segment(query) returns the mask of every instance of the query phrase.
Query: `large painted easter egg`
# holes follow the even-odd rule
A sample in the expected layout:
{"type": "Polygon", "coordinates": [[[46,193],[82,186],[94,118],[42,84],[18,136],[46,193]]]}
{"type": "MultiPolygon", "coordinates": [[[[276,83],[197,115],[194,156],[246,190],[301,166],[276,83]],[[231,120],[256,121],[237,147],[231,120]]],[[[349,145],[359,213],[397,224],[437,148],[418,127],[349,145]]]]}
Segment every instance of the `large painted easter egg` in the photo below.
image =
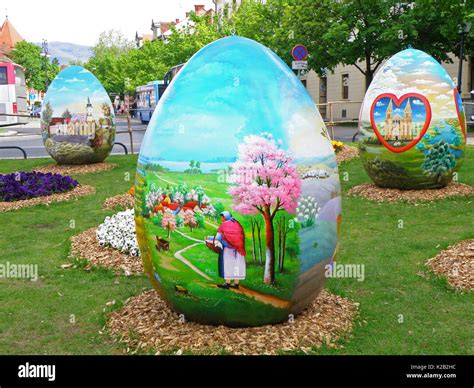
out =
{"type": "Polygon", "coordinates": [[[71,66],[61,71],[52,82],[48,89],[43,102],[41,117],[42,136],[46,150],[59,164],[87,164],[101,162],[110,154],[115,140],[115,119],[113,107],[105,90],[96,77],[88,70],[80,66],[71,66]]]}
{"type": "Polygon", "coordinates": [[[135,213],[138,239],[144,266],[155,287],[173,309],[187,319],[203,323],[233,326],[253,326],[280,322],[290,318],[308,306],[324,285],[326,266],[335,259],[341,211],[340,185],[335,155],[324,124],[318,111],[303,85],[283,61],[267,48],[249,39],[234,36],[215,41],[198,52],[183,68],[166,91],[156,108],[142,143],[137,169],[135,189],[136,193],[135,213]]]}
{"type": "Polygon", "coordinates": [[[461,99],[455,85],[446,70],[431,56],[419,50],[409,49],[400,52],[389,59],[375,76],[366,93],[361,110],[359,124],[359,146],[364,167],[375,184],[381,187],[408,189],[438,188],[446,186],[452,179],[454,174],[460,167],[464,158],[466,138],[466,123],[461,99]]]}

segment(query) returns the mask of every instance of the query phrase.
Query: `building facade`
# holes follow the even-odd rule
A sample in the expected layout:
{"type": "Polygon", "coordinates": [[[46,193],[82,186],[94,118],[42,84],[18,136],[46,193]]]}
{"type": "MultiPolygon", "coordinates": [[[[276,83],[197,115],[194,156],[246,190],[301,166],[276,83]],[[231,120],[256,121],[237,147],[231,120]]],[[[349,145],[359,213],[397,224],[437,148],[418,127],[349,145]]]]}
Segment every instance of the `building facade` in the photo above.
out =
{"type": "MultiPolygon", "coordinates": [[[[173,26],[177,29],[186,28],[192,26],[192,22],[190,19],[190,12],[186,12],[184,20],[176,19],[173,21],[161,21],[155,22],[152,18],[151,27],[152,34],[144,34],[140,35],[136,31],[135,42],[137,48],[141,48],[146,41],[162,40],[166,40],[170,36],[172,32],[171,27],[173,26]]],[[[204,5],[199,5],[194,5],[194,13],[198,16],[203,16],[208,15],[213,16],[215,11],[212,9],[206,10],[204,5]]]]}
{"type": "Polygon", "coordinates": [[[8,55],[13,49],[17,43],[23,41],[23,39],[10,22],[7,16],[3,24],[0,28],[0,55],[8,55]]]}
{"type": "MultiPolygon", "coordinates": [[[[333,72],[329,72],[326,77],[320,77],[313,71],[308,72],[302,79],[316,104],[322,104],[318,106],[323,117],[327,119],[354,121],[358,121],[361,106],[365,93],[365,77],[354,65],[338,65],[333,72]],[[329,102],[332,103],[329,105],[323,105],[329,102]]],[[[474,75],[473,58],[463,61],[462,83],[461,98],[467,102],[473,102],[471,92],[474,88],[474,75]]],[[[452,63],[441,63],[453,80],[457,83],[459,59],[451,54],[452,63]]],[[[468,121],[471,121],[470,117],[474,114],[474,106],[469,104],[465,105],[468,121]]],[[[358,63],[359,67],[364,68],[364,64],[358,63]]]]}

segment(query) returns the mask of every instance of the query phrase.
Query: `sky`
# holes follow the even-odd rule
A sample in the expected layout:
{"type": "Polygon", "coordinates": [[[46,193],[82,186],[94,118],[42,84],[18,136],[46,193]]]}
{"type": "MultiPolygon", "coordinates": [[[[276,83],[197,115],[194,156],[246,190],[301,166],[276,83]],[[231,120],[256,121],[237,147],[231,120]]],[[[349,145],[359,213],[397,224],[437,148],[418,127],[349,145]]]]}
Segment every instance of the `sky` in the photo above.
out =
{"type": "Polygon", "coordinates": [[[87,70],[79,66],[72,66],[63,70],[53,81],[49,87],[46,95],[44,104],[49,102],[53,110],[53,117],[60,117],[67,108],[73,114],[86,114],[86,105],[89,97],[93,108],[94,117],[102,117],[101,104],[105,102],[111,103],[108,96],[101,84],[93,74],[87,70]]]}
{"type": "Polygon", "coordinates": [[[413,49],[407,49],[397,54],[387,61],[375,76],[365,96],[362,117],[363,120],[369,121],[371,104],[378,95],[389,92],[400,98],[407,93],[417,93],[425,96],[428,100],[431,108],[432,116],[432,121],[457,117],[454,92],[455,86],[451,78],[444,68],[433,58],[429,55],[421,51],[413,49]]]}
{"type": "MultiPolygon", "coordinates": [[[[394,102],[392,106],[393,110],[393,116],[398,115],[403,118],[405,108],[409,99],[412,110],[412,122],[425,122],[426,116],[426,109],[424,104],[420,98],[411,97],[402,101],[398,108],[394,102]]],[[[387,96],[379,100],[376,104],[374,111],[374,118],[377,123],[385,121],[386,113],[390,100],[387,96]]]]}
{"type": "Polygon", "coordinates": [[[194,4],[203,4],[208,9],[214,6],[211,0],[141,0],[137,2],[126,0],[82,0],[78,1],[56,0],[24,0],[22,1],[7,1],[0,3],[0,19],[2,24],[7,11],[10,21],[24,39],[31,42],[41,42],[43,38],[51,42],[56,41],[80,44],[90,46],[95,44],[101,32],[112,29],[121,30],[130,41],[134,39],[137,30],[140,36],[144,33],[151,33],[151,20],[160,21],[173,21],[178,18],[183,20],[186,12],[194,9],[194,4]]]}
{"type": "Polygon", "coordinates": [[[198,160],[202,162],[232,161],[237,155],[237,148],[247,135],[258,135],[264,132],[271,132],[275,140],[282,140],[281,147],[287,150],[295,159],[326,158],[334,155],[330,142],[321,135],[324,125],[313,101],[302,84],[287,65],[266,47],[248,39],[235,36],[216,41],[204,48],[193,57],[179,73],[165,93],[151,120],[143,141],[140,156],[152,160],[181,161],[198,160]]]}

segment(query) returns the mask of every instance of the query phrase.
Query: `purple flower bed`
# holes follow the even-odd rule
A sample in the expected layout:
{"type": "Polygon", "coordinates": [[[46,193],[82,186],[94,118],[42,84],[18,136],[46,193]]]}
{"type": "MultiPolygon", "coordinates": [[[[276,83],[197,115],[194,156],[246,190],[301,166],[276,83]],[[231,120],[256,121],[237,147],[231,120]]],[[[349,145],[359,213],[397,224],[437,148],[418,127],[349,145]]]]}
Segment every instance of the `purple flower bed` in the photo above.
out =
{"type": "Polygon", "coordinates": [[[10,202],[55,194],[69,191],[75,188],[79,183],[70,177],[58,174],[35,172],[18,172],[9,174],[0,174],[0,201],[10,202]]]}

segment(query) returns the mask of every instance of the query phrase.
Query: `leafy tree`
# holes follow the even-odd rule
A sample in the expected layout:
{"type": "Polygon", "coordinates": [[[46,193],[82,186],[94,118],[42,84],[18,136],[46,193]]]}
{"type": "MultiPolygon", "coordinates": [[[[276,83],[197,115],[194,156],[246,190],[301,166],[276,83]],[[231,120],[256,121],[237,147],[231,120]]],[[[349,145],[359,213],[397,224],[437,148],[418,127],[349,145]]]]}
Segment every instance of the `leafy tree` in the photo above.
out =
{"type": "Polygon", "coordinates": [[[220,213],[222,213],[225,209],[224,205],[220,202],[217,202],[214,204],[215,214],[216,219],[219,219],[220,217],[220,213]]]}
{"type": "Polygon", "coordinates": [[[53,114],[53,110],[49,101],[48,101],[45,106],[42,112],[41,117],[41,126],[43,131],[47,130],[47,131],[50,135],[50,125],[49,125],[53,114]]]}
{"type": "Polygon", "coordinates": [[[95,74],[109,93],[122,93],[125,89],[126,78],[124,62],[128,54],[133,47],[133,43],[125,38],[123,34],[119,31],[114,30],[110,30],[102,33],[99,38],[97,43],[92,49],[93,55],[85,65],[85,67],[95,74]]]}
{"type": "Polygon", "coordinates": [[[177,220],[172,211],[168,209],[166,209],[162,216],[161,221],[161,226],[166,229],[168,230],[167,236],[168,238],[170,237],[170,233],[176,229],[177,224],[177,220]]]}
{"type": "Polygon", "coordinates": [[[66,108],[64,112],[63,112],[61,117],[65,119],[71,119],[72,115],[70,111],[66,108]]]}
{"type": "Polygon", "coordinates": [[[59,67],[56,57],[52,63],[41,56],[41,47],[26,41],[18,42],[10,55],[12,60],[16,63],[22,66],[25,70],[26,83],[28,87],[44,91],[46,88],[46,81],[48,84],[52,81],[59,71],[59,67]]]}
{"type": "Polygon", "coordinates": [[[188,210],[184,212],[184,217],[183,221],[184,225],[189,227],[191,232],[192,232],[194,227],[195,229],[198,225],[198,223],[194,213],[192,210],[188,210]]]}
{"type": "MultiPolygon", "coordinates": [[[[446,53],[458,51],[458,27],[467,19],[472,9],[460,2],[449,0],[422,0],[414,2],[399,2],[392,0],[361,0],[341,1],[323,0],[316,2],[309,0],[293,0],[289,23],[297,38],[307,46],[312,55],[309,59],[310,68],[321,74],[328,70],[332,70],[339,64],[356,66],[365,76],[365,87],[369,86],[374,74],[384,60],[410,45],[427,52],[439,60],[450,60],[446,53]]],[[[472,38],[466,41],[467,51],[472,50],[472,38]]]]}
{"type": "Polygon", "coordinates": [[[425,160],[421,167],[422,167],[429,176],[437,179],[437,182],[441,182],[447,175],[451,173],[456,164],[455,156],[451,153],[449,144],[444,141],[445,140],[441,140],[433,145],[429,150],[425,157],[425,160]]]}
{"type": "Polygon", "coordinates": [[[298,43],[300,43],[295,35],[292,23],[297,23],[297,20],[291,18],[291,13],[294,12],[294,0],[285,1],[281,0],[269,0],[265,3],[250,0],[246,0],[233,12],[228,25],[222,32],[229,34],[230,28],[234,28],[237,35],[252,39],[270,48],[278,55],[289,65],[292,65],[291,48],[298,43]]]}

